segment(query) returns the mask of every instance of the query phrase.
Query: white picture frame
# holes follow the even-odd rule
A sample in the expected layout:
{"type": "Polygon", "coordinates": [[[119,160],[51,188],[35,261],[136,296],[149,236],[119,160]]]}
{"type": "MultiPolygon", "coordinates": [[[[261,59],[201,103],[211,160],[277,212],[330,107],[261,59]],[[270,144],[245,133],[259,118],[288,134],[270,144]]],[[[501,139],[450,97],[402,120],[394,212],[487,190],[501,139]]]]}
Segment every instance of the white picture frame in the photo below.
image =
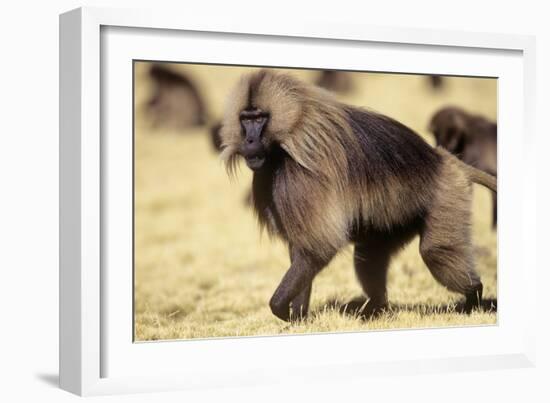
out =
{"type": "Polygon", "coordinates": [[[274,22],[239,19],[204,19],[161,11],[81,8],[60,16],[60,384],[62,388],[80,395],[144,392],[219,386],[238,386],[312,379],[327,381],[376,374],[414,374],[447,371],[526,367],[534,365],[535,313],[536,288],[534,183],[535,161],[530,157],[534,144],[534,38],[528,36],[373,27],[309,21],[287,21],[284,26],[274,22]],[[424,73],[491,76],[499,73],[499,164],[499,325],[475,328],[438,329],[184,341],[134,344],[128,327],[131,285],[128,281],[128,220],[115,223],[110,211],[121,210],[128,201],[127,186],[130,151],[128,134],[132,105],[127,103],[131,90],[131,77],[125,77],[128,60],[143,59],[191,62],[345,68],[424,73]],[[330,50],[332,56],[322,67],[315,48],[330,50]],[[368,61],[351,57],[354,51],[377,56],[368,61]],[[175,44],[187,45],[187,53],[178,55],[173,54],[175,44]],[[239,53],[239,45],[256,49],[252,56],[239,53]],[[276,62],[284,47],[286,62],[276,62]],[[299,56],[306,47],[312,54],[299,56]],[[119,162],[116,167],[111,160],[115,154],[119,162]],[[144,369],[136,369],[136,362],[142,362],[144,369]],[[359,353],[355,347],[367,344],[359,353]],[[328,351],[322,355],[315,353],[321,349],[328,351]],[[233,50],[224,54],[224,46],[233,50]],[[513,301],[522,301],[519,308],[513,301]]]}

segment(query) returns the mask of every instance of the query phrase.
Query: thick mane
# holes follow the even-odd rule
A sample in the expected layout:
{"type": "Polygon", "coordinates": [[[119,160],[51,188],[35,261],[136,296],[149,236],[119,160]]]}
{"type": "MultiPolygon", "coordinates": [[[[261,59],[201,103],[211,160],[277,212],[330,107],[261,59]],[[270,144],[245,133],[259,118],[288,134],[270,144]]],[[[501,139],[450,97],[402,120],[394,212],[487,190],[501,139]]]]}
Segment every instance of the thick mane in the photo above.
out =
{"type": "Polygon", "coordinates": [[[337,177],[347,170],[348,166],[345,147],[351,143],[356,142],[342,105],[335,100],[331,94],[322,89],[299,81],[290,76],[262,70],[256,73],[244,76],[230,96],[221,133],[223,150],[222,158],[226,163],[229,172],[233,173],[237,162],[239,145],[242,139],[240,124],[238,120],[239,112],[247,108],[255,107],[270,113],[270,119],[267,129],[272,139],[294,159],[301,166],[317,176],[345,181],[346,177],[337,177]],[[320,167],[319,161],[328,159],[333,160],[333,165],[320,167]]]}
{"type": "Polygon", "coordinates": [[[293,133],[282,138],[280,145],[298,164],[317,176],[344,184],[347,180],[347,173],[350,167],[346,152],[348,147],[357,148],[359,144],[348,122],[347,115],[341,105],[323,91],[310,86],[302,95],[302,109],[303,117],[295,127],[293,133]],[[322,163],[328,160],[332,163],[322,163]]]}

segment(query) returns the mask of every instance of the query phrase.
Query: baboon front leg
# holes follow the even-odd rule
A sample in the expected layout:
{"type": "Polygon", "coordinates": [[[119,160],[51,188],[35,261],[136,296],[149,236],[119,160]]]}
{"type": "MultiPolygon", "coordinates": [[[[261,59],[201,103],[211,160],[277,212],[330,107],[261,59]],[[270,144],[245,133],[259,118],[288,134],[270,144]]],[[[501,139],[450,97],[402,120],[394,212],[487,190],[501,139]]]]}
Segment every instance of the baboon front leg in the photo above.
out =
{"type": "Polygon", "coordinates": [[[291,319],[302,319],[306,317],[308,313],[311,293],[312,285],[310,284],[295,297],[291,302],[291,319]]]}
{"type": "Polygon", "coordinates": [[[308,309],[312,283],[315,275],[323,269],[327,265],[329,260],[325,259],[321,259],[308,252],[298,250],[291,247],[291,265],[275,292],[270,301],[270,307],[274,315],[283,320],[288,321],[305,317],[308,309]]]}
{"type": "MultiPolygon", "coordinates": [[[[311,282],[310,285],[303,289],[291,302],[291,319],[302,319],[306,317],[308,313],[312,287],[311,282]]],[[[300,259],[300,255],[297,249],[292,247],[292,245],[289,245],[289,252],[291,263],[295,261],[296,259],[300,259]]]]}

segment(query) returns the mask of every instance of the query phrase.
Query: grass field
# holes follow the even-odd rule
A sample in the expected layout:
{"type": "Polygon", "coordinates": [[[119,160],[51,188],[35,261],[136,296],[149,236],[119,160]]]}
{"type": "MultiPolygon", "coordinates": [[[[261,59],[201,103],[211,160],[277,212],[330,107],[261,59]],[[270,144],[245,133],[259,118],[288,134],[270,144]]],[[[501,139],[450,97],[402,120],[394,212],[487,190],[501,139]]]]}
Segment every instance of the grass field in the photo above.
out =
{"type": "MultiPolygon", "coordinates": [[[[353,311],[365,301],[353,271],[351,247],[341,252],[314,281],[310,317],[301,323],[287,324],[273,316],[268,306],[269,299],[289,265],[288,252],[283,244],[260,235],[253,213],[244,203],[251,177],[246,166],[242,166],[238,181],[231,183],[221,162],[211,147],[207,128],[190,130],[184,133],[152,129],[142,111],[150,89],[146,77],[147,65],[136,64],[135,108],[135,340],[148,340],[345,331],[496,324],[495,311],[477,311],[470,315],[461,314],[456,305],[463,297],[447,291],[434,280],[419,255],[417,238],[393,260],[389,272],[388,291],[391,309],[375,320],[365,321],[353,311]]],[[[497,82],[489,79],[449,78],[443,91],[433,92],[422,76],[356,73],[354,77],[355,91],[341,99],[352,104],[364,106],[395,118],[412,128],[433,144],[427,128],[430,117],[441,105],[454,104],[495,119],[497,82]]],[[[496,298],[497,288],[496,255],[496,233],[490,229],[490,194],[486,189],[474,186],[473,229],[478,269],[485,287],[484,298],[496,298]]],[[[177,66],[196,80],[205,96],[210,115],[213,119],[221,116],[226,94],[245,69],[227,67],[177,66]]],[[[300,78],[312,80],[314,72],[294,71],[300,78]]]]}

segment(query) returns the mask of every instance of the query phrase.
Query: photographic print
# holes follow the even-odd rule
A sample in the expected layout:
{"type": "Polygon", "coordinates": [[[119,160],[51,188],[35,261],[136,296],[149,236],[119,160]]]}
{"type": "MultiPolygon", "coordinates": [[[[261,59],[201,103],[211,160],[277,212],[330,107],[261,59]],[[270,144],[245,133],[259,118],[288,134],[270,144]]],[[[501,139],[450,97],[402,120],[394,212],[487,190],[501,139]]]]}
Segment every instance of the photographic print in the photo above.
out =
{"type": "Polygon", "coordinates": [[[134,341],[277,335],[483,325],[497,324],[497,78],[429,75],[134,61],[133,71],[134,99],[134,206],[134,341]]]}

